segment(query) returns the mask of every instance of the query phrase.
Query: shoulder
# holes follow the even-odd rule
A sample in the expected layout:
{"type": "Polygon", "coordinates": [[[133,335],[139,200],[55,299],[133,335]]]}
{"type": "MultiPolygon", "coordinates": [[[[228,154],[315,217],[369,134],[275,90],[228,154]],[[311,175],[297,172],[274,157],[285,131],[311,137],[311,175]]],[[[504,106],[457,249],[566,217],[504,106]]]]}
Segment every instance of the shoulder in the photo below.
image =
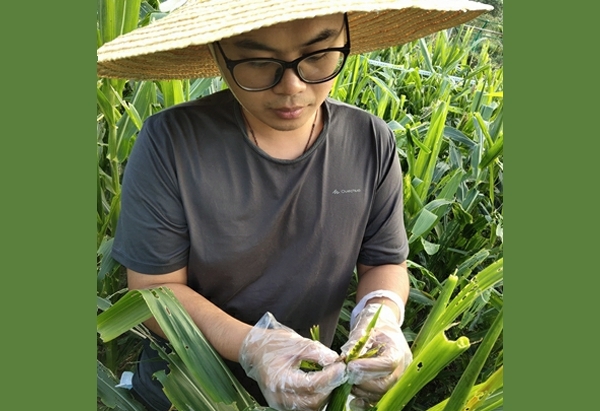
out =
{"type": "Polygon", "coordinates": [[[363,109],[353,105],[330,98],[327,98],[326,104],[333,118],[338,117],[342,117],[345,119],[353,119],[359,122],[374,123],[381,127],[388,128],[387,123],[379,117],[363,109]]]}
{"type": "Polygon", "coordinates": [[[181,149],[185,150],[190,148],[189,145],[195,141],[221,136],[228,130],[235,130],[236,125],[233,95],[227,91],[223,91],[199,99],[178,104],[164,109],[150,116],[145,120],[142,128],[136,139],[136,144],[141,144],[140,140],[146,142],[142,144],[150,144],[163,148],[170,147],[174,150],[181,149]]]}
{"type": "Polygon", "coordinates": [[[227,89],[198,99],[178,104],[164,109],[152,115],[146,119],[145,124],[149,126],[171,125],[184,123],[187,121],[194,121],[212,119],[217,119],[224,115],[230,115],[233,111],[234,97],[227,89]]]}
{"type": "Polygon", "coordinates": [[[356,141],[360,141],[364,144],[367,141],[371,141],[375,147],[389,146],[395,144],[395,137],[393,132],[386,122],[379,117],[361,108],[329,98],[326,101],[330,124],[332,132],[339,135],[345,140],[356,141]]]}
{"type": "Polygon", "coordinates": [[[363,133],[369,130],[373,135],[382,136],[387,139],[394,134],[385,121],[379,117],[363,109],[334,99],[328,98],[326,104],[332,125],[337,129],[350,130],[363,133]]]}

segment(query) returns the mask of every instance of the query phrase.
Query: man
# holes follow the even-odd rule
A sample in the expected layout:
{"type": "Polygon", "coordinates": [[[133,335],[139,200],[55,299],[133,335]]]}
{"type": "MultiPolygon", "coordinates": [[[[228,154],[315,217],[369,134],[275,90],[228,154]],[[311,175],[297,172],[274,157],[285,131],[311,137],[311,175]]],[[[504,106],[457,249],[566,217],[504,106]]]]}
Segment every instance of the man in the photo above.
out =
{"type": "MultiPolygon", "coordinates": [[[[334,79],[342,69],[348,55],[399,44],[469,20],[489,7],[468,1],[417,2],[391,1],[315,1],[295,2],[246,0],[237,2],[190,1],[157,23],[125,35],[98,49],[100,76],[142,79],[186,78],[221,74],[229,87],[226,91],[164,110],[146,120],[128,160],[123,182],[122,208],[112,256],[126,267],[129,289],[165,286],[171,288],[197,325],[249,392],[261,403],[280,410],[320,410],[334,388],[349,380],[358,400],[375,403],[400,377],[413,358],[400,328],[409,291],[407,267],[408,245],[403,220],[402,177],[393,134],[383,121],[366,112],[328,98],[334,79]],[[372,344],[381,348],[375,357],[344,364],[339,354],[328,348],[332,342],[338,318],[354,269],[359,279],[349,341],[341,350],[345,355],[381,305],[382,309],[372,336],[372,344]],[[318,362],[324,369],[308,373],[298,369],[302,358],[318,362]],[[320,325],[321,342],[310,341],[309,328],[320,325]]],[[[133,393],[151,409],[167,410],[170,404],[151,374],[165,366],[149,346],[144,347],[134,379],[133,393]]],[[[155,321],[146,323],[158,336],[164,336],[155,321]]]]}

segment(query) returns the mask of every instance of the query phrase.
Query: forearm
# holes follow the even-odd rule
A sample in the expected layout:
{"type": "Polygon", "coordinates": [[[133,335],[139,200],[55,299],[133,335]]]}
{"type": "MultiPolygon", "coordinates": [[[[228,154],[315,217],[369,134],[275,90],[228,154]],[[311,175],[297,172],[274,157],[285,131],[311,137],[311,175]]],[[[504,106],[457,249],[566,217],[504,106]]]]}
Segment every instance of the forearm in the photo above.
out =
{"type": "MultiPolygon", "coordinates": [[[[230,316],[207,299],[186,285],[185,280],[188,273],[183,269],[173,273],[158,276],[141,274],[128,270],[128,285],[130,289],[152,288],[163,286],[171,289],[199,329],[215,349],[223,358],[233,361],[238,361],[238,356],[242,342],[252,327],[230,316]]],[[[155,319],[153,318],[145,322],[146,326],[159,335],[166,338],[155,319]]]]}
{"type": "Polygon", "coordinates": [[[233,361],[238,361],[238,356],[241,345],[245,337],[252,327],[234,318],[219,308],[204,297],[193,290],[186,285],[174,283],[176,284],[163,284],[170,288],[187,311],[194,322],[203,334],[219,354],[224,358],[233,361]]]}
{"type": "MultiPolygon", "coordinates": [[[[359,279],[356,294],[356,301],[359,301],[370,292],[378,290],[388,290],[393,292],[400,296],[403,302],[406,303],[409,293],[410,288],[407,268],[405,262],[401,264],[390,264],[378,266],[369,266],[357,265],[359,279]]],[[[369,300],[369,303],[381,303],[388,306],[393,309],[397,316],[399,316],[399,309],[393,301],[384,297],[375,297],[369,300]]]]}

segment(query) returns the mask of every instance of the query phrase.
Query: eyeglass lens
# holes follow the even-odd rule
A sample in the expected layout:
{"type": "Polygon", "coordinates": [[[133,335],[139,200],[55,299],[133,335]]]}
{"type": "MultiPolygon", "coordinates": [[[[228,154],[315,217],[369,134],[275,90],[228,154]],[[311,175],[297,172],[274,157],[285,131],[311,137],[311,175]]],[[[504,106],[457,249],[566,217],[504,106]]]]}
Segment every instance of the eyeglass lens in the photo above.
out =
{"type": "MultiPolygon", "coordinates": [[[[268,88],[276,84],[281,78],[284,68],[282,64],[275,61],[269,61],[255,60],[241,63],[236,65],[233,70],[233,75],[238,84],[243,87],[251,89],[255,89],[268,88]]],[[[337,51],[324,51],[306,56],[297,63],[297,73],[303,81],[310,83],[315,83],[327,80],[337,74],[343,65],[345,57],[344,53],[337,51]]]]}

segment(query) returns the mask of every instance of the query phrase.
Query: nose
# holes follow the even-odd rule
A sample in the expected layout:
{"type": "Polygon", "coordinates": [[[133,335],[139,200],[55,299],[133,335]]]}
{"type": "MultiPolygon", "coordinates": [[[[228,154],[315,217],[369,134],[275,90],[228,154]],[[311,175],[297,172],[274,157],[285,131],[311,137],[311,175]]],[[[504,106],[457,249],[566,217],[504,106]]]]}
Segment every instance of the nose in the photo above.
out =
{"type": "Polygon", "coordinates": [[[283,75],[280,81],[272,90],[277,94],[293,95],[304,91],[307,85],[304,81],[299,78],[295,71],[291,68],[284,69],[283,75]]]}

